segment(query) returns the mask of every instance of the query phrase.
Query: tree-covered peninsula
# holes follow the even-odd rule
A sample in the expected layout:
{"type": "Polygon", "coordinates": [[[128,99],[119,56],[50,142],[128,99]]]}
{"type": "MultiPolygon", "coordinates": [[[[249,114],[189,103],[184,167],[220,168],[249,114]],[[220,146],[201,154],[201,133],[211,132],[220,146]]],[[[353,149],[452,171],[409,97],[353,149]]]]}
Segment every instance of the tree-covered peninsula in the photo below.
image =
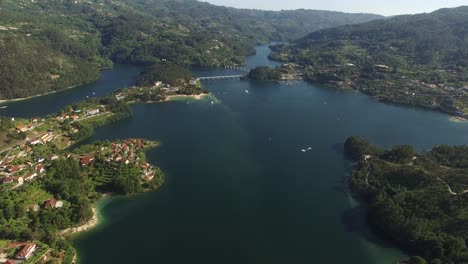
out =
{"type": "Polygon", "coordinates": [[[424,261],[414,263],[468,263],[468,250],[466,244],[468,237],[468,168],[468,146],[437,146],[426,152],[418,152],[408,145],[396,146],[390,149],[383,149],[373,145],[361,137],[351,137],[346,140],[345,151],[349,158],[356,162],[350,182],[350,186],[353,193],[367,204],[369,208],[368,218],[370,223],[377,231],[396,242],[403,250],[421,255],[413,260],[424,261]]]}
{"type": "Polygon", "coordinates": [[[142,139],[131,139],[99,142],[74,148],[74,144],[92,135],[94,127],[130,116],[131,112],[126,102],[118,100],[113,95],[102,98],[95,98],[73,104],[64,108],[60,113],[46,117],[28,119],[0,117],[0,250],[5,258],[31,263],[46,259],[51,263],[72,263],[75,253],[69,242],[64,238],[67,234],[86,229],[96,223],[96,212],[92,205],[104,194],[131,194],[159,188],[164,183],[164,175],[161,170],[146,161],[145,153],[152,148],[157,147],[159,143],[142,139]]]}
{"type": "Polygon", "coordinates": [[[135,86],[115,91],[113,94],[117,100],[125,102],[156,102],[165,101],[171,98],[178,97],[193,97],[197,99],[201,98],[202,95],[206,95],[210,92],[202,87],[200,80],[193,75],[193,73],[184,67],[171,62],[164,62],[148,66],[140,75],[136,82],[135,86]]]}
{"type": "Polygon", "coordinates": [[[336,87],[353,88],[371,96],[380,101],[416,106],[442,111],[453,115],[466,116],[468,112],[468,32],[466,28],[468,21],[468,7],[464,6],[459,8],[443,9],[428,14],[406,15],[355,25],[350,25],[317,31],[288,45],[276,46],[271,57],[278,60],[302,64],[302,73],[306,79],[336,87]]]}

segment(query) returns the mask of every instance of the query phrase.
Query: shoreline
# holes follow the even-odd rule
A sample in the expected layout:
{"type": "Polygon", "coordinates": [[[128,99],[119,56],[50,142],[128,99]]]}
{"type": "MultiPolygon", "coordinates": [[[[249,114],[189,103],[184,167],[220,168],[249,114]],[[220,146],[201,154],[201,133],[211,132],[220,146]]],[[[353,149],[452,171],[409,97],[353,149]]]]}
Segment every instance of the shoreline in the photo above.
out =
{"type": "Polygon", "coordinates": [[[91,229],[95,228],[98,224],[102,222],[101,216],[100,218],[99,215],[98,203],[101,203],[110,198],[114,196],[113,194],[109,193],[104,193],[101,198],[98,199],[93,205],[91,209],[92,209],[93,215],[91,219],[84,223],[80,225],[75,227],[71,227],[61,230],[56,234],[60,236],[65,236],[69,235],[76,234],[91,230],[91,229]]]}
{"type": "Polygon", "coordinates": [[[30,96],[26,97],[17,98],[11,99],[4,99],[0,100],[0,104],[4,104],[13,102],[22,101],[28,100],[31,99],[48,95],[63,91],[75,88],[81,85],[87,84],[85,83],[81,84],[79,84],[71,86],[58,90],[48,92],[30,96]]]}
{"type": "Polygon", "coordinates": [[[464,123],[468,121],[468,119],[467,119],[463,117],[456,116],[452,116],[451,118],[450,116],[450,121],[457,123],[464,123]]]}
{"type": "Polygon", "coordinates": [[[161,102],[163,102],[172,101],[178,98],[190,98],[196,100],[200,100],[209,95],[209,93],[205,94],[191,95],[180,94],[174,95],[170,95],[166,96],[166,99],[161,102]]]}
{"type": "Polygon", "coordinates": [[[75,88],[79,86],[84,85],[97,81],[101,76],[103,70],[111,69],[113,68],[113,64],[112,66],[108,67],[99,68],[100,75],[99,76],[97,79],[92,81],[74,85],[66,87],[62,89],[57,90],[43,93],[38,94],[25,97],[9,99],[1,99],[0,101],[0,105],[13,102],[22,101],[32,99],[34,98],[52,94],[59,92],[64,91],[75,88]]]}
{"type": "Polygon", "coordinates": [[[85,223],[81,225],[76,227],[72,227],[65,229],[62,230],[57,233],[57,235],[62,236],[80,233],[92,229],[98,225],[100,221],[99,222],[98,210],[96,205],[93,205],[92,209],[93,215],[91,219],[85,223]]]}

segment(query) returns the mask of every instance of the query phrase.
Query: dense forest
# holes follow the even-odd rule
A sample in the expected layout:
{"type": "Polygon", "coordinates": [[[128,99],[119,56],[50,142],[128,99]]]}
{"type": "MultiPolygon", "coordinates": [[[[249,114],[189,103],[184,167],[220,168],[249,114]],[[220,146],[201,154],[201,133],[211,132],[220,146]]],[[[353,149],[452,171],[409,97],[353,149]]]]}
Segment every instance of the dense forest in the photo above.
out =
{"type": "Polygon", "coordinates": [[[468,194],[468,146],[436,146],[431,151],[418,153],[409,145],[396,146],[390,149],[383,149],[371,144],[361,137],[351,137],[346,140],[345,147],[346,153],[356,164],[350,182],[351,189],[355,194],[369,205],[369,221],[374,228],[396,242],[406,251],[420,254],[419,260],[427,260],[427,263],[468,263],[468,250],[466,244],[468,237],[468,194]]]}
{"type": "Polygon", "coordinates": [[[280,60],[296,62],[307,67],[305,74],[308,79],[334,86],[355,88],[380,100],[437,109],[454,114],[461,115],[468,112],[468,31],[466,26],[468,22],[468,6],[457,8],[443,9],[427,14],[407,15],[355,25],[349,25],[316,31],[288,45],[276,47],[272,57],[280,60]]]}
{"type": "Polygon", "coordinates": [[[0,99],[18,98],[52,91],[95,80],[99,75],[98,69],[111,66],[112,62],[125,63],[157,63],[163,61],[175,62],[184,65],[212,66],[242,64],[244,56],[253,52],[253,45],[274,40],[288,40],[302,36],[314,30],[346,24],[359,23],[381,18],[380,16],[368,14],[347,14],[343,13],[307,10],[271,12],[220,7],[193,0],[162,0],[158,1],[102,0],[85,1],[55,0],[32,1],[22,0],[2,0],[0,4],[0,69],[0,99]]]}
{"type": "Polygon", "coordinates": [[[173,63],[160,63],[147,67],[140,75],[140,76],[136,82],[136,86],[142,86],[149,87],[154,86],[155,82],[159,81],[165,84],[173,86],[179,86],[187,83],[190,79],[195,78],[191,71],[185,68],[173,63]]]}

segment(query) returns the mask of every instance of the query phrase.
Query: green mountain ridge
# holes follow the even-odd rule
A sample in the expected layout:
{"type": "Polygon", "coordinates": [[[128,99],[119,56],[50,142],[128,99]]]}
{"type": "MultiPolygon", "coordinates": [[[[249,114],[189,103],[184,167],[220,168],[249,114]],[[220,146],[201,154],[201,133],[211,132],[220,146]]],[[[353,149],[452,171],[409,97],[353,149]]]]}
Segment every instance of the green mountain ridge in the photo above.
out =
{"type": "Polygon", "coordinates": [[[28,96],[57,90],[70,86],[92,81],[98,78],[100,68],[111,66],[111,62],[136,64],[147,64],[165,61],[170,61],[187,66],[192,65],[212,67],[244,63],[244,56],[254,52],[253,45],[260,43],[266,43],[272,40],[289,40],[303,36],[314,30],[351,23],[359,23],[381,18],[381,16],[368,14],[348,14],[335,12],[306,10],[273,12],[222,7],[192,0],[171,1],[165,0],[97,0],[87,1],[53,0],[19,1],[3,0],[0,5],[0,69],[3,73],[0,78],[0,99],[8,99],[28,96]]]}
{"type": "Polygon", "coordinates": [[[305,74],[308,79],[337,86],[357,89],[380,100],[437,109],[453,114],[461,115],[468,112],[468,27],[468,5],[463,7],[442,9],[426,14],[397,16],[383,20],[373,21],[356,25],[347,25],[330,29],[319,30],[297,40],[290,45],[276,48],[272,57],[279,60],[296,62],[310,67],[305,74]]]}

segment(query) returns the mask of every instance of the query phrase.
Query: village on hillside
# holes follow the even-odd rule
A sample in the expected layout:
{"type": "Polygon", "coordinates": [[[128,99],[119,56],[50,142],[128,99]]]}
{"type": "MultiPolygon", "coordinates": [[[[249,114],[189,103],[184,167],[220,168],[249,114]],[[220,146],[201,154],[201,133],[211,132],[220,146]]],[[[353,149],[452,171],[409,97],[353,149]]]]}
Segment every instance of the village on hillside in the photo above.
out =
{"type": "Polygon", "coordinates": [[[75,143],[84,139],[92,134],[92,127],[103,124],[119,113],[111,107],[121,109],[116,99],[108,104],[100,104],[97,100],[109,100],[105,98],[82,102],[66,107],[61,113],[42,118],[20,119],[2,117],[0,132],[0,203],[2,210],[0,214],[0,232],[4,240],[0,240],[0,263],[41,263],[50,260],[61,263],[64,258],[68,258],[71,253],[47,242],[53,234],[45,235],[36,231],[35,225],[45,225],[49,227],[50,232],[57,233],[61,230],[78,226],[89,219],[91,210],[91,202],[100,197],[100,193],[109,192],[119,194],[133,193],[159,188],[165,179],[160,169],[146,162],[145,151],[158,146],[158,142],[141,139],[131,139],[99,142],[74,148],[69,148],[75,143]],[[79,189],[86,188],[85,192],[70,196],[66,190],[74,191],[72,185],[79,189]],[[72,179],[57,179],[56,177],[83,177],[74,184],[72,179]],[[71,187],[53,187],[65,184],[68,180],[71,187]],[[77,195],[81,196],[79,205],[74,200],[77,195]],[[79,188],[76,184],[85,185],[79,188]]]}
{"type": "MultiPolygon", "coordinates": [[[[48,169],[54,161],[65,159],[75,160],[82,169],[84,174],[92,174],[98,168],[104,166],[111,168],[116,168],[120,166],[129,166],[138,167],[142,185],[148,185],[156,177],[161,177],[161,171],[145,161],[144,153],[147,149],[157,146],[157,142],[152,142],[141,139],[129,139],[121,141],[107,142],[80,148],[75,152],[65,152],[53,153],[42,157],[34,153],[35,145],[28,145],[22,146],[20,152],[8,158],[8,162],[2,161],[1,183],[0,188],[3,195],[9,192],[18,191],[22,187],[33,192],[26,191],[27,196],[23,198],[24,202],[21,208],[26,216],[30,214],[39,214],[41,210],[61,210],[74,205],[69,201],[57,199],[46,191],[34,189],[41,185],[35,182],[40,181],[47,173],[48,169]]],[[[21,263],[35,263],[27,260],[33,259],[37,261],[40,259],[45,260],[50,257],[49,246],[39,241],[30,241],[0,240],[0,263],[19,263],[24,260],[29,261],[21,263]]],[[[14,221],[10,224],[19,224],[29,220],[24,219],[24,221],[14,221]]]]}

